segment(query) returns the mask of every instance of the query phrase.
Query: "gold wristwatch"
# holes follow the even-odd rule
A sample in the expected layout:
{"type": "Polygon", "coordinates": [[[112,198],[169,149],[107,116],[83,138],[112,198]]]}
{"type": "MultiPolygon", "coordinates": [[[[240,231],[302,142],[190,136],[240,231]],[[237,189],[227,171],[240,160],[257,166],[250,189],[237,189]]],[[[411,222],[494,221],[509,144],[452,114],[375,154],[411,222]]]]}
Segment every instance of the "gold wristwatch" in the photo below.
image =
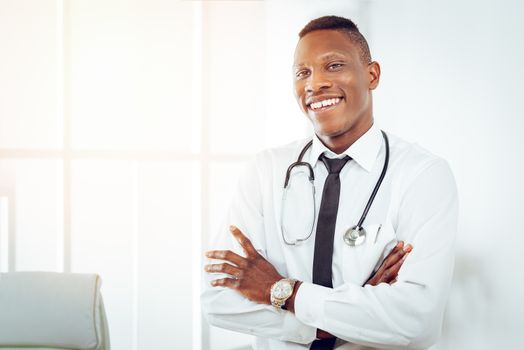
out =
{"type": "Polygon", "coordinates": [[[298,280],[285,278],[274,283],[271,288],[270,295],[270,299],[271,303],[275,308],[280,309],[284,306],[287,300],[292,295],[294,288],[295,284],[298,280]]]}

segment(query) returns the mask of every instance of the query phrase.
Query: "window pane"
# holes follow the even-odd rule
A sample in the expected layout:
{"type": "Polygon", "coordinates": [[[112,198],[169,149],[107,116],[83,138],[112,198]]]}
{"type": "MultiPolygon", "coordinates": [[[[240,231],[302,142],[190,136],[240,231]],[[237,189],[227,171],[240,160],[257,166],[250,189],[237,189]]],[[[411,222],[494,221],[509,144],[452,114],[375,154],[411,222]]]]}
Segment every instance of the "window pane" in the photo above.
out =
{"type": "Polygon", "coordinates": [[[62,162],[57,160],[41,160],[26,159],[22,160],[0,160],[0,195],[7,198],[6,205],[15,213],[9,213],[9,218],[14,218],[14,222],[8,222],[9,230],[14,230],[15,251],[10,251],[9,254],[15,254],[14,266],[17,271],[28,270],[39,270],[58,271],[62,269],[61,263],[62,253],[63,197],[63,177],[62,162]]]}
{"type": "MultiPolygon", "coordinates": [[[[211,162],[209,168],[209,235],[212,236],[222,227],[229,224],[224,221],[228,212],[232,198],[236,191],[239,177],[245,171],[246,162],[232,161],[228,162],[211,162]]],[[[204,240],[204,244],[208,244],[209,236],[204,240]]]]}
{"type": "MultiPolygon", "coordinates": [[[[192,229],[192,204],[194,196],[193,190],[194,186],[199,186],[197,168],[189,162],[173,163],[147,162],[139,165],[138,188],[138,312],[139,317],[138,332],[139,350],[150,350],[192,349],[192,332],[198,332],[198,329],[192,329],[192,318],[200,316],[192,310],[193,292],[192,283],[194,276],[200,280],[200,266],[193,266],[192,243],[196,233],[192,229]]],[[[203,256],[198,252],[198,257],[203,256]]]]}
{"type": "MultiPolygon", "coordinates": [[[[209,173],[210,178],[209,187],[210,231],[209,235],[216,234],[218,230],[229,223],[225,222],[227,212],[229,208],[231,200],[237,188],[238,179],[245,169],[246,162],[215,162],[210,164],[209,173]]],[[[244,334],[210,326],[209,338],[210,350],[227,350],[239,348],[247,345],[251,343],[252,337],[244,334]]],[[[209,236],[204,241],[205,248],[209,242],[209,236]]]]}
{"type": "Polygon", "coordinates": [[[195,120],[191,117],[192,55],[192,2],[168,1],[149,1],[143,0],[128,2],[113,0],[78,0],[71,3],[72,29],[72,76],[73,144],[75,148],[119,149],[128,148],[191,151],[192,129],[195,120]]]}
{"type": "Polygon", "coordinates": [[[266,85],[265,44],[266,40],[265,25],[265,2],[236,2],[214,1],[205,3],[204,26],[205,59],[204,76],[204,112],[209,116],[210,146],[213,152],[251,153],[264,145],[264,120],[266,112],[266,85]]]}
{"type": "Polygon", "coordinates": [[[103,280],[102,291],[108,316],[109,326],[111,330],[111,345],[115,350],[132,349],[133,322],[134,318],[132,305],[134,293],[133,264],[133,166],[131,161],[104,161],[78,160],[72,162],[71,253],[72,272],[98,273],[103,280]]]}
{"type": "Polygon", "coordinates": [[[170,349],[179,347],[190,349],[192,345],[192,318],[196,316],[193,307],[193,278],[200,280],[200,267],[196,268],[193,263],[194,239],[192,211],[195,186],[198,186],[198,168],[191,162],[151,162],[75,160],[72,167],[72,271],[77,272],[92,272],[100,274],[103,280],[103,294],[110,321],[112,349],[132,349],[136,342],[136,349],[170,349]]]}
{"type": "Polygon", "coordinates": [[[5,0],[0,2],[0,147],[12,148],[57,148],[62,146],[62,121],[57,118],[57,73],[56,10],[55,1],[47,0],[5,0]]]}
{"type": "Polygon", "coordinates": [[[9,271],[9,241],[8,234],[9,212],[9,207],[10,203],[8,194],[1,189],[0,190],[0,272],[4,273],[9,271]]]}

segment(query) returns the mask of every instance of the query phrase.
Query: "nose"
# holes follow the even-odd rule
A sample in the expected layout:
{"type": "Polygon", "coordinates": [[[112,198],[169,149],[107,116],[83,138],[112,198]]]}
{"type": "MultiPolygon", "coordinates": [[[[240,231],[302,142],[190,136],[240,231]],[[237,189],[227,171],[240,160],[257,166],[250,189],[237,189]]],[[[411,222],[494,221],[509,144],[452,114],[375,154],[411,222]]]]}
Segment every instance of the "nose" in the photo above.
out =
{"type": "Polygon", "coordinates": [[[305,91],[309,93],[314,93],[321,90],[328,88],[330,88],[332,85],[331,81],[328,79],[326,75],[321,72],[317,71],[318,72],[312,72],[307,79],[305,86],[305,91]]]}

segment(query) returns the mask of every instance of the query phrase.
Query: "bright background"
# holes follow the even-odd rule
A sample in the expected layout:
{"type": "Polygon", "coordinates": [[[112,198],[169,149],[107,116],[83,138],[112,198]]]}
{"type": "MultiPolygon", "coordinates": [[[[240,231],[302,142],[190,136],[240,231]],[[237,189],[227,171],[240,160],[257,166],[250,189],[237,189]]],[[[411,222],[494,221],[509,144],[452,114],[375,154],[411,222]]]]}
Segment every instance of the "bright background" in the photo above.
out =
{"type": "Polygon", "coordinates": [[[310,131],[292,95],[291,64],[298,31],[311,18],[332,13],[353,18],[368,39],[374,59],[382,64],[381,84],[374,95],[376,121],[383,129],[418,143],[450,161],[458,183],[461,205],[456,270],[441,341],[435,349],[468,349],[519,348],[524,316],[524,285],[522,278],[524,235],[521,228],[524,168],[522,132],[524,128],[522,109],[524,5],[518,0],[318,1],[30,0],[0,0],[0,271],[41,270],[100,273],[104,282],[102,290],[109,319],[113,350],[179,349],[228,350],[244,348],[251,338],[209,327],[201,319],[198,299],[202,254],[210,234],[219,226],[243,163],[259,150],[308,135],[310,131]]]}

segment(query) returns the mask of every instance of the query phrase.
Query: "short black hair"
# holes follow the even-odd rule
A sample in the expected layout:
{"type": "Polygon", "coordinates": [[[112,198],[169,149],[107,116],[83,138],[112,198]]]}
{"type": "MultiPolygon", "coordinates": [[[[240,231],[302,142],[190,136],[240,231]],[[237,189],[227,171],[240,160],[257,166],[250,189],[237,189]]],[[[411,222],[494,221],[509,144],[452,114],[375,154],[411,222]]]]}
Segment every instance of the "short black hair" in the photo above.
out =
{"type": "Polygon", "coordinates": [[[366,40],[359,30],[355,23],[349,19],[337,16],[323,16],[310,21],[299,33],[299,38],[303,38],[308,33],[319,30],[335,30],[340,31],[348,35],[350,39],[359,47],[361,59],[366,63],[371,63],[371,56],[368,44],[366,40]]]}

